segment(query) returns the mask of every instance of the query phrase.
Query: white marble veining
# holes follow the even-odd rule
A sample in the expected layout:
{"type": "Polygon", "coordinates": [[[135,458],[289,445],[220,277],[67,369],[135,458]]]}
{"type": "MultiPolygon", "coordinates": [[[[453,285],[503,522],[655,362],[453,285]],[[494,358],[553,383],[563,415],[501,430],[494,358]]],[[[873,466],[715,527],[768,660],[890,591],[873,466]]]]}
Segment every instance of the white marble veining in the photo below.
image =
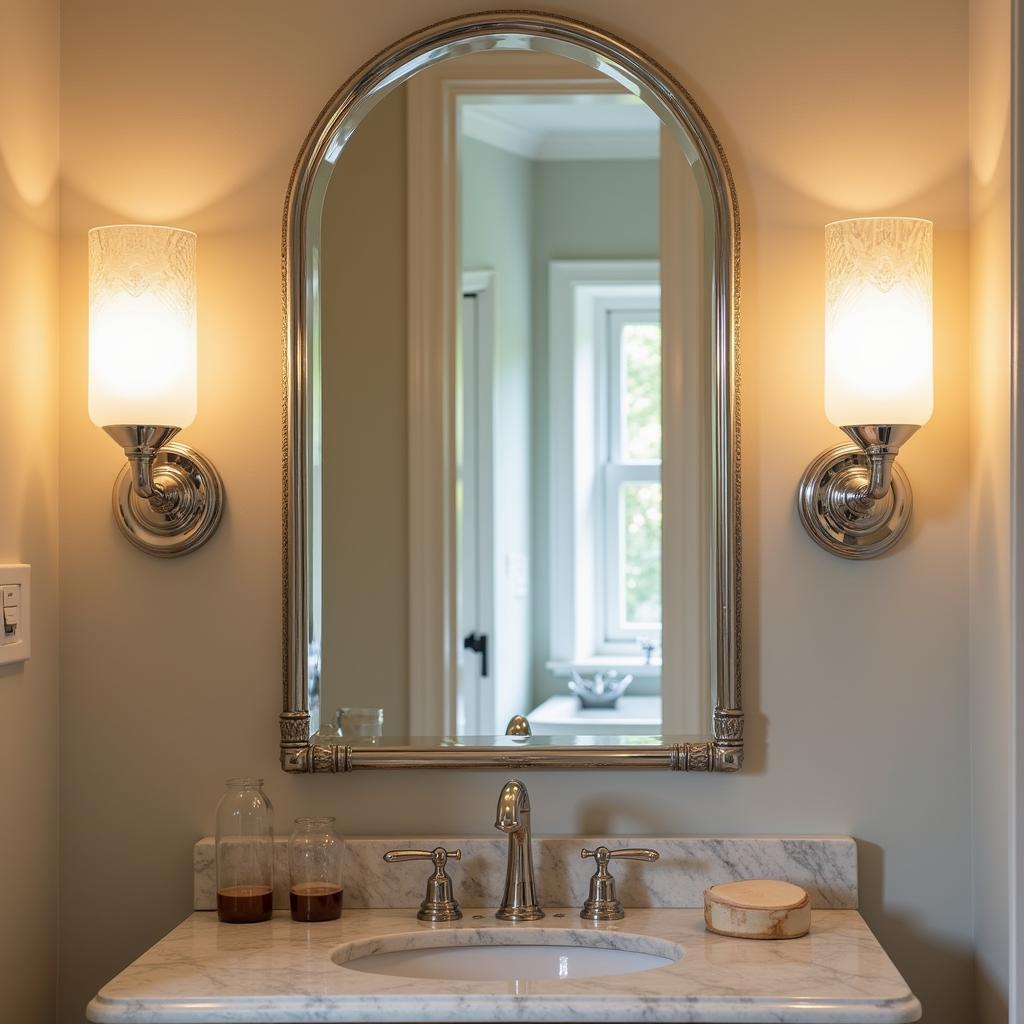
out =
{"type": "Polygon", "coordinates": [[[847,910],[814,911],[811,932],[804,938],[773,942],[728,938],[706,932],[699,909],[633,909],[623,921],[596,925],[582,923],[575,908],[550,910],[541,922],[512,924],[496,921],[491,914],[469,912],[461,922],[441,925],[419,924],[408,910],[346,910],[340,921],[310,925],[294,923],[285,912],[260,925],[224,925],[211,913],[195,913],[102,989],[88,1007],[88,1019],[101,1024],[189,1024],[193,1022],[442,1022],[568,1021],[619,1022],[816,1022],[820,1024],[899,1024],[919,1019],[920,1005],[856,911],[847,910]],[[676,946],[682,955],[665,966],[649,971],[575,980],[461,981],[387,977],[344,968],[345,960],[372,952],[403,950],[423,943],[454,944],[478,942],[527,944],[538,939],[570,945],[616,945],[657,954],[676,946]]]}
{"type": "MultiPolygon", "coordinates": [[[[621,860],[615,866],[619,897],[626,906],[660,908],[702,908],[704,889],[710,885],[748,878],[776,878],[803,886],[810,894],[815,909],[857,909],[857,854],[854,839],[843,836],[747,837],[535,837],[533,850],[541,905],[581,906],[587,895],[594,862],[580,860],[580,846],[641,846],[656,849],[662,857],[655,865],[621,860]]],[[[443,846],[462,848],[463,860],[448,864],[457,897],[465,909],[493,906],[502,891],[506,868],[507,838],[497,834],[479,837],[382,838],[360,837],[347,839],[344,866],[345,906],[349,908],[417,908],[423,897],[429,865],[413,862],[391,865],[383,863],[383,854],[389,849],[443,846]]],[[[214,910],[216,888],[213,838],[204,838],[194,845],[194,910],[214,910]]],[[[275,845],[275,908],[288,908],[286,839],[279,836],[275,845]]]]}

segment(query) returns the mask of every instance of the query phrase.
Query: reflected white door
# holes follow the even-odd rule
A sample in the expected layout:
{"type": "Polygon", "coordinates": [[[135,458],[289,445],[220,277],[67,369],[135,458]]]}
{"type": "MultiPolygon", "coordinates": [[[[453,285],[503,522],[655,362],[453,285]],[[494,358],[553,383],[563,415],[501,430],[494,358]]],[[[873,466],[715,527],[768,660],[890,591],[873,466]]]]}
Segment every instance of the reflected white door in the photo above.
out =
{"type": "Polygon", "coordinates": [[[457,455],[459,491],[456,504],[458,548],[458,672],[456,702],[457,731],[459,735],[491,735],[494,730],[494,584],[492,471],[493,448],[490,303],[485,300],[482,289],[465,292],[462,299],[457,404],[457,455]]]}

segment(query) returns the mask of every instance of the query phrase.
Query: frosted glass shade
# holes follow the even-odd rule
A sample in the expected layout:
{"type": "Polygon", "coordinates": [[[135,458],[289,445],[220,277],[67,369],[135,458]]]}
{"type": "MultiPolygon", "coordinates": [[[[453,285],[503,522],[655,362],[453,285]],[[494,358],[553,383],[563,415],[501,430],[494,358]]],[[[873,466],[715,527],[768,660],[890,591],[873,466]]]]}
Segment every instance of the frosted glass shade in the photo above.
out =
{"type": "Polygon", "coordinates": [[[123,424],[186,427],[195,419],[197,399],[196,275],[196,234],[176,228],[142,225],[112,225],[89,230],[89,416],[100,427],[123,424]]]}
{"type": "Polygon", "coordinates": [[[826,226],[826,302],[825,401],[827,418],[837,426],[880,424],[924,425],[933,411],[932,229],[930,220],[890,217],[849,219],[832,223],[826,226]]]}

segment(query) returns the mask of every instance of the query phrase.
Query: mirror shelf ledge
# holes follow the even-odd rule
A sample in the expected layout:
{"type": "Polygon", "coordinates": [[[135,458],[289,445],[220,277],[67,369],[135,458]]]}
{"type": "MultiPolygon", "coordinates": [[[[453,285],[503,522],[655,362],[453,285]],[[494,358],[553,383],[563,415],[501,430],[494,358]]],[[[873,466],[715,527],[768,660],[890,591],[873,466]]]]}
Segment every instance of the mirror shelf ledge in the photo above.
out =
{"type": "Polygon", "coordinates": [[[403,744],[399,746],[373,745],[333,745],[304,744],[290,750],[282,749],[282,766],[285,771],[296,773],[346,773],[363,770],[421,769],[499,769],[505,771],[532,769],[592,770],[597,769],[640,769],[691,772],[735,772],[742,766],[743,754],[741,742],[728,743],[699,740],[669,742],[664,741],[654,745],[576,746],[534,746],[528,745],[451,746],[403,744]]]}

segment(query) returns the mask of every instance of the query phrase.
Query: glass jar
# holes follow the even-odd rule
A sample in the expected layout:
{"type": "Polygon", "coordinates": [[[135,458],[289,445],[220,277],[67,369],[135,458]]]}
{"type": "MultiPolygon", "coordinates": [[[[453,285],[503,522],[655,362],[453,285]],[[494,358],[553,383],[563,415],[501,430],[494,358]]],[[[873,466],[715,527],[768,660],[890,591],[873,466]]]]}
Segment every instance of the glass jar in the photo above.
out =
{"type": "Polygon", "coordinates": [[[288,854],[290,878],[290,904],[292,918],[297,921],[310,922],[334,920],[341,916],[343,897],[343,887],[341,879],[341,864],[344,842],[334,829],[335,817],[301,817],[295,819],[295,828],[289,841],[288,854]]]}
{"type": "Polygon", "coordinates": [[[371,707],[343,707],[336,710],[336,723],[341,736],[348,738],[375,738],[383,736],[384,709],[371,707]]]}
{"type": "Polygon", "coordinates": [[[228,923],[251,923],[271,919],[273,904],[273,811],[270,801],[262,789],[263,780],[256,778],[227,779],[226,790],[217,807],[216,828],[217,907],[219,920],[228,923]]]}
{"type": "Polygon", "coordinates": [[[324,720],[319,729],[310,737],[310,742],[315,745],[342,745],[343,741],[340,723],[340,710],[339,708],[332,723],[324,720]]]}

